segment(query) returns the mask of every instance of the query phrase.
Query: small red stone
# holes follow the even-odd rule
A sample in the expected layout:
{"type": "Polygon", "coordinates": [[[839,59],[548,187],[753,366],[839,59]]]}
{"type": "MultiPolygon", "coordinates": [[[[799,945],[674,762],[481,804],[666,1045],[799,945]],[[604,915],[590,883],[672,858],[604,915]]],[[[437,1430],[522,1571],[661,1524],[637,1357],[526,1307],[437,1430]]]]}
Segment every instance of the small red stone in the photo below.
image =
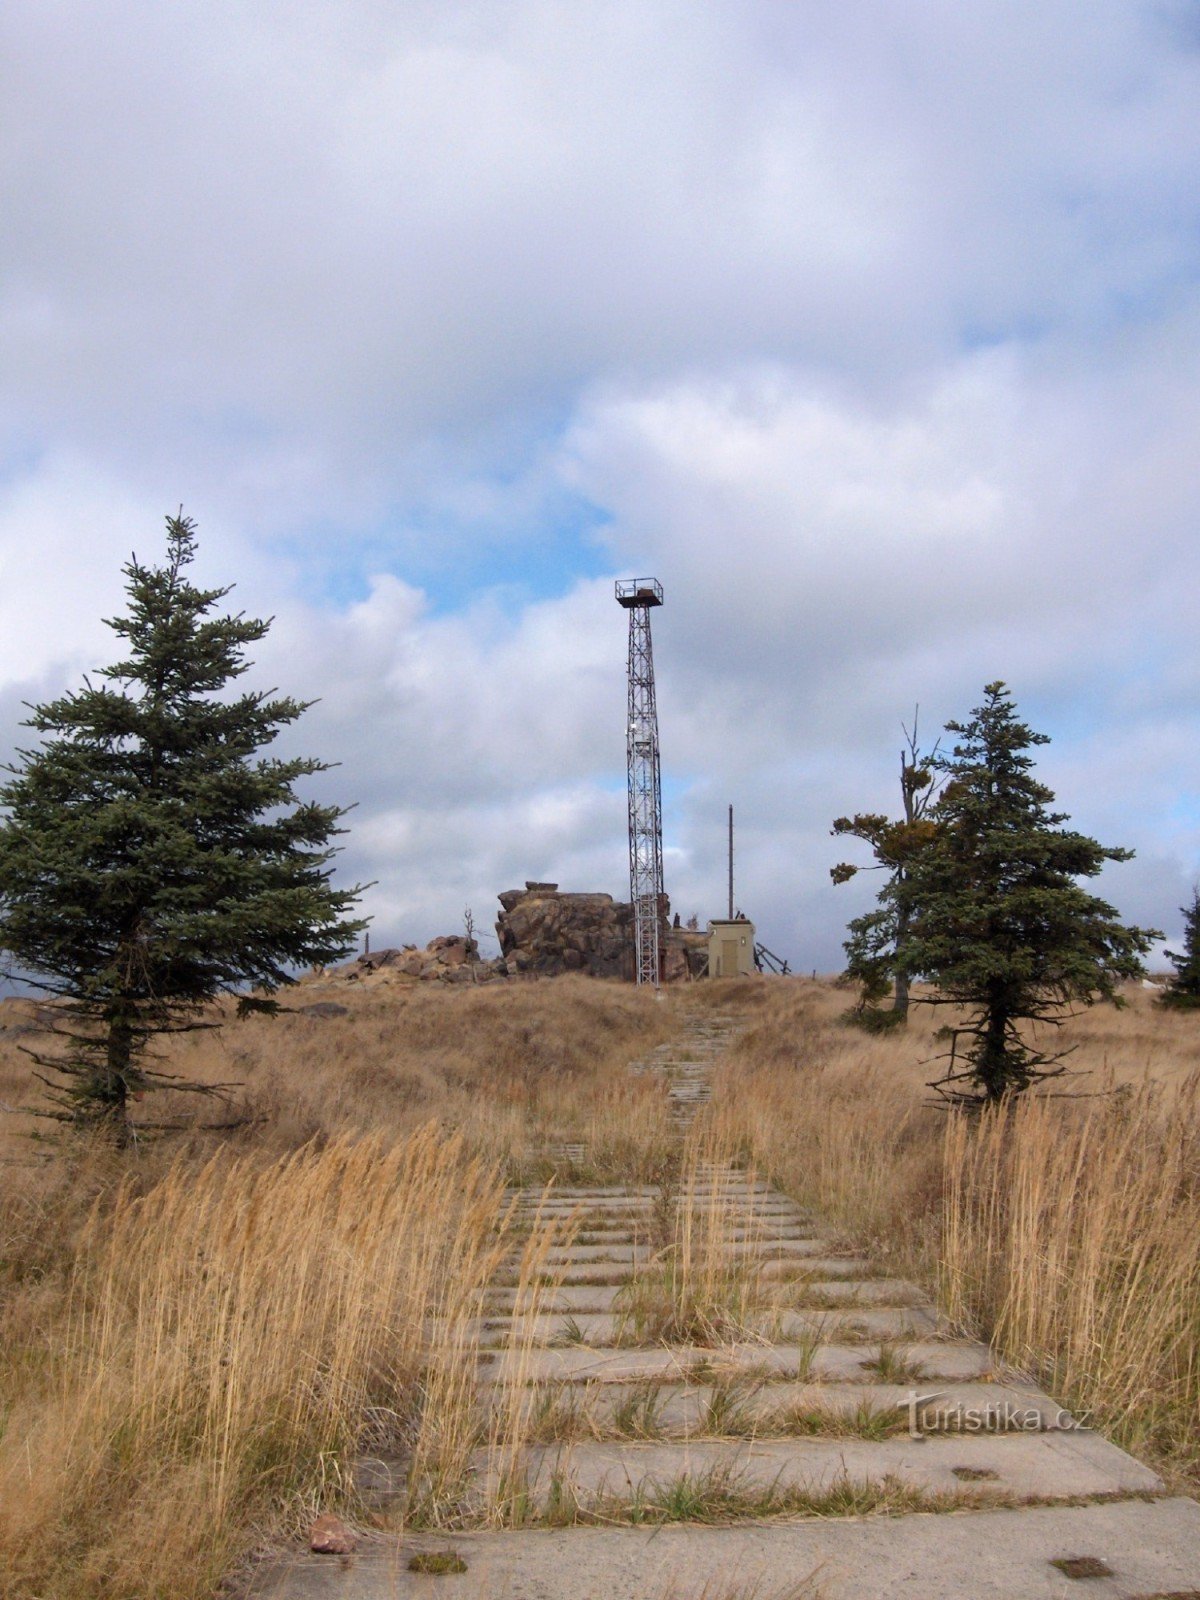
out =
{"type": "Polygon", "coordinates": [[[352,1553],[358,1543],[355,1534],[336,1516],[324,1513],[314,1521],[310,1533],[310,1549],[315,1553],[344,1555],[352,1553]]]}

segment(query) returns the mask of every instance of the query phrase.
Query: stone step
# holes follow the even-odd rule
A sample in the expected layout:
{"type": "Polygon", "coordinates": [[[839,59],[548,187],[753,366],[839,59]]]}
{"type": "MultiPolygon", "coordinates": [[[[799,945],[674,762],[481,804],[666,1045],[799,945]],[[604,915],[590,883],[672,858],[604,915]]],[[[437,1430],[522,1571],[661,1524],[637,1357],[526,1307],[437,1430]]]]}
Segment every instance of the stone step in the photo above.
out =
{"type": "MultiPolygon", "coordinates": [[[[588,1313],[609,1313],[629,1304],[632,1291],[629,1274],[612,1263],[588,1263],[562,1275],[555,1287],[534,1286],[519,1293],[516,1286],[498,1285],[487,1292],[484,1303],[487,1312],[588,1313]]],[[[924,1310],[930,1320],[925,1326],[936,1327],[936,1315],[920,1304],[923,1298],[915,1286],[902,1280],[818,1280],[813,1282],[772,1284],[762,1289],[768,1306],[802,1310],[807,1302],[818,1309],[851,1309],[857,1313],[860,1309],[875,1308],[924,1310]]]]}
{"type": "Polygon", "coordinates": [[[609,1314],[618,1301],[627,1279],[616,1285],[592,1282],[565,1283],[556,1288],[536,1288],[519,1293],[517,1289],[502,1287],[489,1291],[485,1300],[485,1310],[489,1317],[504,1313],[527,1313],[532,1310],[543,1316],[562,1313],[609,1314]]]}
{"type": "MultiPolygon", "coordinates": [[[[525,1459],[530,1494],[544,1500],[558,1479],[585,1505],[600,1499],[661,1503],[669,1486],[687,1477],[692,1483],[710,1481],[747,1498],[765,1492],[828,1495],[843,1484],[897,1484],[932,1495],[946,1495],[968,1504],[983,1498],[1059,1500],[1086,1496],[1161,1492],[1163,1485],[1158,1476],[1096,1433],[1080,1429],[1035,1433],[937,1435],[918,1440],[903,1438],[878,1440],[809,1438],[736,1441],[703,1438],[669,1443],[593,1442],[529,1448],[525,1459]]],[[[490,1472],[487,1452],[479,1452],[474,1463],[481,1477],[490,1472]]]]}
{"type": "MultiPolygon", "coordinates": [[[[811,1339],[831,1341],[927,1338],[939,1330],[935,1312],[919,1307],[853,1307],[844,1312],[831,1311],[795,1312],[765,1310],[751,1314],[747,1331],[764,1338],[792,1344],[811,1339]]],[[[570,1340],[601,1347],[632,1338],[632,1318],[618,1313],[595,1313],[583,1310],[559,1313],[547,1309],[531,1316],[521,1314],[502,1318],[486,1317],[482,1323],[486,1345],[496,1345],[498,1335],[527,1339],[536,1345],[547,1346],[570,1340]]]]}
{"type": "Polygon", "coordinates": [[[927,1295],[911,1281],[900,1279],[858,1279],[850,1277],[823,1278],[815,1274],[811,1277],[787,1280],[771,1284],[769,1294],[772,1303],[799,1309],[820,1304],[833,1304],[838,1307],[874,1305],[896,1307],[928,1307],[927,1295]]]}
{"type": "MultiPolygon", "coordinates": [[[[731,1241],[726,1248],[731,1259],[755,1261],[763,1276],[794,1280],[807,1275],[844,1278],[863,1271],[862,1257],[829,1255],[833,1241],[827,1236],[807,1235],[789,1239],[763,1238],[731,1241]]],[[[619,1264],[633,1262],[638,1264],[663,1251],[651,1243],[645,1227],[585,1232],[585,1241],[549,1246],[541,1258],[548,1269],[591,1263],[619,1264]]],[[[504,1270],[512,1276],[520,1260],[520,1251],[509,1256],[504,1270]]]]}
{"type": "Polygon", "coordinates": [[[731,1253],[746,1255],[757,1261],[760,1273],[765,1278],[798,1282],[808,1278],[834,1279],[849,1278],[861,1273],[868,1264],[860,1255],[820,1254],[821,1250],[830,1250],[831,1240],[813,1237],[800,1240],[751,1243],[734,1246],[731,1253]]]}
{"type": "Polygon", "coordinates": [[[634,1232],[630,1230],[622,1230],[610,1241],[583,1244],[557,1245],[547,1250],[544,1258],[550,1265],[581,1266],[590,1263],[625,1263],[636,1262],[644,1258],[648,1252],[648,1247],[644,1242],[636,1243],[634,1232]]]}
{"type": "Polygon", "coordinates": [[[406,1536],[375,1535],[365,1538],[350,1570],[328,1557],[303,1555],[261,1565],[250,1579],[249,1600],[453,1600],[526,1596],[533,1600],[659,1600],[669,1596],[756,1596],[763,1600],[1028,1600],[1061,1600],[1076,1588],[1109,1600],[1145,1600],[1148,1596],[1185,1595],[1200,1590],[1200,1505],[1188,1498],[958,1513],[951,1518],[935,1516],[792,1520],[759,1526],[577,1527],[551,1530],[406,1536]],[[432,1579],[407,1570],[414,1551],[458,1551],[467,1571],[432,1579]],[[1083,1555],[1102,1560],[1113,1576],[1074,1585],[1054,1563],[1083,1555]]]}
{"type": "MultiPolygon", "coordinates": [[[[808,1240],[759,1243],[739,1243],[728,1247],[731,1259],[752,1264],[762,1277],[799,1287],[805,1283],[832,1280],[845,1283],[862,1271],[864,1263],[860,1257],[820,1256],[814,1252],[829,1241],[808,1240]]],[[[562,1281],[596,1281],[621,1270],[632,1272],[663,1252],[627,1230],[616,1240],[595,1244],[551,1246],[541,1258],[547,1269],[562,1277],[562,1281]]],[[[509,1275],[515,1282],[515,1268],[519,1258],[513,1256],[509,1262],[509,1275]]]]}
{"type": "Polygon", "coordinates": [[[832,1337],[830,1330],[836,1328],[853,1328],[855,1337],[890,1340],[933,1337],[944,1330],[937,1312],[928,1305],[907,1306],[851,1306],[843,1309],[766,1313],[772,1324],[772,1337],[789,1343],[811,1337],[832,1337]]]}
{"type": "Polygon", "coordinates": [[[746,1227],[736,1223],[725,1230],[725,1236],[731,1244],[743,1243],[761,1246],[815,1241],[828,1249],[829,1238],[813,1231],[815,1224],[806,1220],[800,1220],[793,1225],[782,1227],[746,1227]]]}
{"type": "MultiPolygon", "coordinates": [[[[768,1199],[751,1203],[736,1196],[700,1194],[686,1191],[668,1202],[671,1210],[685,1210],[708,1215],[735,1214],[742,1228],[762,1222],[779,1223],[798,1223],[810,1221],[812,1215],[792,1202],[768,1199]]],[[[523,1219],[571,1217],[575,1215],[617,1217],[649,1211],[663,1203],[650,1196],[574,1197],[557,1192],[542,1202],[518,1202],[513,1214],[523,1219]]]]}
{"type": "Polygon", "coordinates": [[[642,1428],[649,1420],[654,1434],[686,1439],[701,1433],[731,1436],[806,1436],[827,1427],[853,1433],[886,1424],[889,1431],[918,1434],[1036,1432],[1073,1427],[1072,1416],[1041,1390],[1020,1382],[988,1383],[901,1384],[848,1382],[828,1384],[759,1378],[722,1384],[596,1382],[547,1384],[539,1388],[539,1404],[573,1413],[585,1438],[590,1427],[603,1434],[636,1403],[641,1405],[642,1428]]]}
{"type": "MultiPolygon", "coordinates": [[[[794,1376],[822,1382],[862,1382],[878,1375],[870,1364],[878,1358],[879,1346],[867,1344],[838,1345],[832,1342],[799,1345],[769,1344],[750,1341],[712,1349],[691,1345],[654,1346],[620,1349],[575,1345],[519,1351],[502,1350],[486,1351],[482,1371],[485,1381],[570,1382],[707,1381],[714,1378],[794,1376]]],[[[971,1341],[915,1341],[902,1348],[914,1384],[988,1379],[1000,1370],[989,1348],[971,1341]]]]}

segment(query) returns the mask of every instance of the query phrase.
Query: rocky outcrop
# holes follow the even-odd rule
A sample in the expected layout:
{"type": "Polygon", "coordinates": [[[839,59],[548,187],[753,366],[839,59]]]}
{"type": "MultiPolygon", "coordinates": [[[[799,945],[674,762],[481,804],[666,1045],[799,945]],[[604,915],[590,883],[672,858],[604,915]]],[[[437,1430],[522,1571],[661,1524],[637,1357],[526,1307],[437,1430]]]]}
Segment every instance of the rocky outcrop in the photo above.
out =
{"type": "Polygon", "coordinates": [[[351,981],[374,979],[381,982],[412,981],[439,981],[453,983],[487,982],[507,974],[503,962],[480,960],[477,942],[462,935],[438,936],[422,950],[413,945],[368,952],[338,970],[338,975],[351,981]]]}
{"type": "Polygon", "coordinates": [[[707,932],[676,927],[666,929],[665,943],[663,947],[662,978],[667,983],[694,979],[707,976],[709,941],[707,932]]]}
{"type": "MultiPolygon", "coordinates": [[[[502,911],[495,925],[504,963],[509,974],[531,973],[548,976],[576,970],[595,977],[634,978],[633,908],[629,902],[617,902],[607,893],[560,893],[556,884],[528,881],[524,889],[506,891],[499,896],[502,911]]],[[[702,933],[670,927],[668,900],[663,896],[660,908],[664,982],[700,976],[707,967],[707,937],[702,933]]]]}
{"type": "MultiPolygon", "coordinates": [[[[555,976],[567,972],[632,981],[634,977],[633,907],[604,893],[562,893],[554,883],[528,882],[523,890],[509,890],[498,896],[502,909],[495,926],[502,953],[498,959],[480,959],[477,942],[462,935],[439,936],[422,949],[412,946],[374,950],[337,969],[335,975],[346,981],[379,984],[430,981],[449,983],[483,983],[505,978],[555,976]]],[[[662,974],[666,983],[703,976],[707,970],[707,934],[670,926],[669,905],[664,895],[661,904],[662,974]]]]}
{"type": "Polygon", "coordinates": [[[534,972],[547,976],[569,971],[581,971],[594,976],[633,978],[632,906],[615,902],[611,895],[600,893],[561,893],[556,884],[529,882],[523,890],[510,890],[498,895],[502,910],[495,925],[502,956],[510,972],[534,972]]]}

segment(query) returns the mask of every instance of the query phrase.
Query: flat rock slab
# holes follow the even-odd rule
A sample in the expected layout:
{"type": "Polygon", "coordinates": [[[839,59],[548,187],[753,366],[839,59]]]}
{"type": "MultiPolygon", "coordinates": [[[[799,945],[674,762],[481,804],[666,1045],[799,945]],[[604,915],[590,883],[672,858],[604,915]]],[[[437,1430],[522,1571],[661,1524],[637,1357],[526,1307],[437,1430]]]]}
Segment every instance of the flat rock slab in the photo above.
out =
{"type": "Polygon", "coordinates": [[[807,1520],[734,1527],[593,1528],[451,1535],[404,1540],[371,1538],[346,1562],[301,1554],[262,1565],[249,1581],[247,1600],[497,1600],[657,1600],[729,1593],[795,1600],[1061,1600],[1078,1595],[1096,1600],[1136,1600],[1200,1589],[1200,1505],[1184,1498],[1154,1501],[892,1518],[807,1520]],[[462,1576],[423,1577],[406,1570],[411,1553],[419,1549],[457,1550],[469,1568],[462,1576]],[[1113,1577],[1073,1584],[1050,1562],[1084,1554],[1096,1555],[1112,1567],[1113,1577]]]}
{"type": "MultiPolygon", "coordinates": [[[[930,1493],[1057,1500],[1084,1496],[1160,1492],[1163,1486],[1158,1476],[1099,1435],[1084,1430],[1029,1434],[932,1436],[919,1441],[906,1438],[878,1440],[812,1438],[744,1441],[696,1439],[682,1443],[583,1443],[530,1449],[529,1480],[532,1492],[545,1494],[556,1476],[571,1484],[585,1503],[601,1494],[627,1500],[640,1493],[653,1505],[656,1491],[681,1478],[702,1479],[714,1473],[737,1489],[826,1492],[843,1482],[878,1483],[890,1479],[930,1493]]],[[[486,1471],[486,1455],[476,1459],[477,1470],[486,1471]]]]}

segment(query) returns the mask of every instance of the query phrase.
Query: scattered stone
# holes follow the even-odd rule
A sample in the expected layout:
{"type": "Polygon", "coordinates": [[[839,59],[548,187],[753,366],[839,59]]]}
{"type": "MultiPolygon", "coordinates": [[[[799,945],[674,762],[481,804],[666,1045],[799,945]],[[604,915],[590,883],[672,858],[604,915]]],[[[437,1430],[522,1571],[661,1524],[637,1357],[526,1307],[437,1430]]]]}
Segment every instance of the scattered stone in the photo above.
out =
{"type": "Polygon", "coordinates": [[[346,1006],[333,1002],[317,1002],[299,1008],[300,1014],[321,1018],[331,1019],[347,1015],[349,1010],[346,1006]]]}
{"type": "Polygon", "coordinates": [[[357,1544],[357,1536],[340,1518],[331,1514],[323,1514],[316,1518],[310,1531],[310,1548],[313,1553],[342,1555],[352,1554],[357,1544]]]}
{"type": "Polygon", "coordinates": [[[436,936],[423,951],[412,945],[378,950],[358,956],[353,962],[335,970],[333,976],[344,981],[370,981],[374,984],[392,984],[416,981],[439,981],[447,983],[484,983],[506,975],[506,966],[502,960],[480,960],[477,941],[461,935],[436,936]]]}

